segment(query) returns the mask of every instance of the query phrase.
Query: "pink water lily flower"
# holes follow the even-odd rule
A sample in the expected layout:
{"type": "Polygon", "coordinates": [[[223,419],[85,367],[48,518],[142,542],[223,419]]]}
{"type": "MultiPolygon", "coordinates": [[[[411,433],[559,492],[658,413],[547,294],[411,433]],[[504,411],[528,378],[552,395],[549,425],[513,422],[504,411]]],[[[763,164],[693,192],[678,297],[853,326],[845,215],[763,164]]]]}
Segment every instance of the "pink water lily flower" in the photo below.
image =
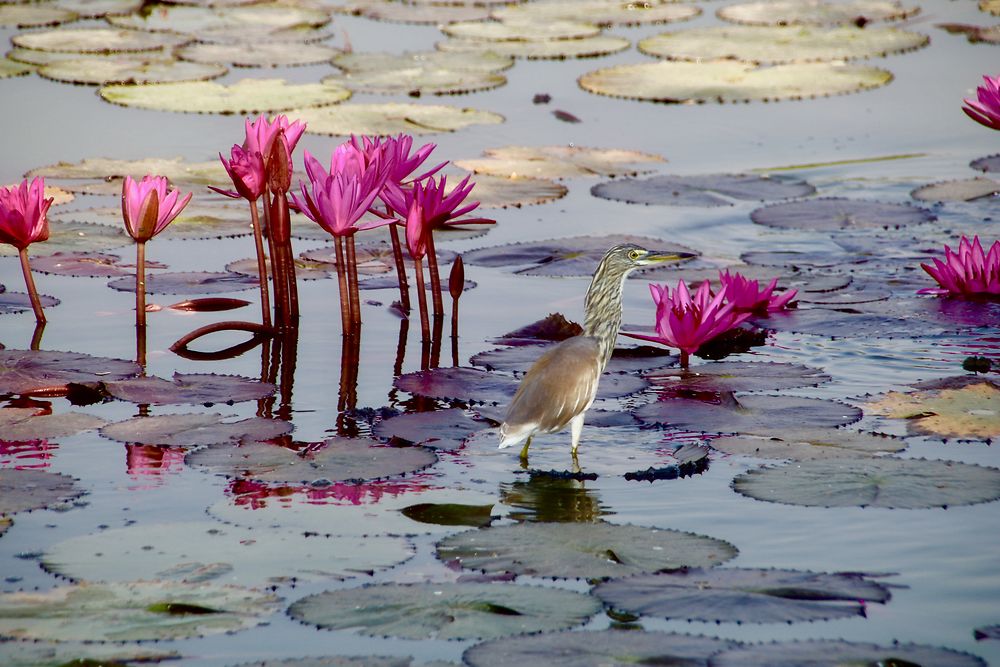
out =
{"type": "Polygon", "coordinates": [[[918,291],[923,294],[948,295],[1000,295],[1000,240],[994,242],[987,253],[983,251],[978,235],[971,242],[963,235],[960,240],[958,252],[954,252],[946,244],[944,262],[934,257],[933,266],[921,264],[922,268],[939,284],[940,288],[926,288],[918,291]]]}
{"type": "Polygon", "coordinates": [[[459,218],[480,206],[478,201],[462,205],[474,187],[475,183],[469,183],[471,176],[467,176],[447,194],[447,176],[441,176],[440,182],[431,177],[422,182],[414,182],[411,187],[394,190],[385,189],[382,194],[383,199],[394,211],[407,212],[408,220],[415,201],[419,203],[424,226],[429,230],[450,225],[473,224],[494,224],[495,220],[484,218],[459,218]]]}
{"type": "Polygon", "coordinates": [[[266,176],[263,156],[258,152],[252,152],[237,144],[231,148],[231,159],[227,160],[220,152],[219,157],[233,183],[236,191],[229,191],[209,186],[213,190],[219,193],[232,198],[242,198],[254,203],[263,193],[266,185],[266,176]]]}
{"type": "Polygon", "coordinates": [[[983,76],[985,85],[977,87],[977,101],[969,98],[964,99],[963,111],[971,118],[981,124],[996,130],[1000,130],[1000,76],[995,77],[983,76]]]}
{"type": "Polygon", "coordinates": [[[422,181],[432,176],[446,165],[447,161],[440,163],[428,170],[416,176],[411,176],[427,159],[432,151],[436,148],[436,144],[428,143],[411,153],[413,146],[413,136],[401,134],[395,137],[384,138],[376,137],[370,138],[366,136],[352,138],[350,142],[367,155],[380,150],[384,150],[385,158],[391,161],[391,167],[386,184],[386,188],[395,192],[398,198],[400,189],[412,183],[422,181]]]}
{"type": "Polygon", "coordinates": [[[326,231],[335,236],[349,236],[361,230],[389,224],[390,220],[379,220],[358,224],[381,191],[387,176],[387,165],[378,159],[368,164],[359,163],[358,154],[351,147],[334,153],[329,172],[306,150],[305,155],[306,170],[311,184],[300,183],[301,198],[292,193],[294,204],[302,213],[322,226],[326,231]]]}
{"type": "Polygon", "coordinates": [[[165,177],[146,175],[137,183],[130,175],[124,178],[122,193],[122,209],[126,230],[137,242],[144,243],[163,231],[180,213],[192,198],[191,192],[181,199],[179,190],[168,190],[169,184],[165,177]]]}
{"type": "Polygon", "coordinates": [[[29,184],[26,178],[21,184],[7,188],[0,188],[0,243],[9,244],[22,251],[33,242],[47,240],[49,236],[47,213],[54,199],[44,197],[44,179],[36,177],[29,184]]]}
{"type": "Polygon", "coordinates": [[[765,289],[761,290],[757,280],[749,280],[740,273],[730,274],[728,269],[719,273],[722,293],[725,301],[734,305],[734,310],[741,312],[748,312],[763,315],[785,309],[790,301],[796,296],[797,290],[791,289],[779,294],[773,293],[777,285],[777,278],[772,279],[765,289]]]}
{"type": "Polygon", "coordinates": [[[273,121],[269,121],[265,115],[261,114],[255,121],[245,120],[246,135],[243,148],[250,153],[258,153],[266,159],[270,152],[275,139],[281,130],[287,145],[287,152],[289,156],[288,168],[291,173],[293,166],[290,157],[307,126],[301,121],[291,121],[283,114],[275,117],[273,121]]]}

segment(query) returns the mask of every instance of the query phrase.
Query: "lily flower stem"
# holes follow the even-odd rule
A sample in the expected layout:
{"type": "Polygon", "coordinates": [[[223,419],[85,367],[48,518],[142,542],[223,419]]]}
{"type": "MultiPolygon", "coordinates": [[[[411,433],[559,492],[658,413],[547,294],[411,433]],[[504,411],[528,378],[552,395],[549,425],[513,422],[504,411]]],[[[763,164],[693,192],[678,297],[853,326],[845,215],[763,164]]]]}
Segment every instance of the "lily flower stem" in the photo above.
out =
{"type": "Polygon", "coordinates": [[[441,283],[433,237],[433,230],[427,233],[427,247],[428,269],[430,276],[432,300],[433,302],[433,313],[435,317],[443,317],[443,305],[441,291],[441,283]]]}
{"type": "Polygon", "coordinates": [[[268,244],[268,250],[271,262],[271,275],[273,287],[274,305],[274,318],[277,322],[279,327],[283,327],[287,317],[287,313],[284,309],[285,298],[280,269],[281,260],[278,256],[277,248],[272,231],[270,191],[263,192],[264,228],[268,244]]]}
{"type": "Polygon", "coordinates": [[[394,259],[395,261],[400,293],[400,304],[403,311],[409,313],[410,309],[409,288],[406,274],[398,228],[397,224],[391,224],[389,227],[394,259]]]}
{"type": "Polygon", "coordinates": [[[145,279],[145,242],[139,242],[136,243],[137,251],[136,274],[136,283],[135,287],[136,295],[136,327],[146,327],[146,315],[145,292],[146,288],[145,279]]]}
{"type": "Polygon", "coordinates": [[[137,328],[136,335],[136,363],[142,368],[142,375],[145,375],[146,369],[146,348],[147,346],[146,327],[142,326],[137,328]]]}
{"type": "Polygon", "coordinates": [[[352,335],[350,297],[347,284],[346,273],[345,255],[343,242],[343,238],[338,236],[335,240],[336,263],[338,278],[342,323],[342,332],[345,337],[352,335]]]}
{"type": "Polygon", "coordinates": [[[361,322],[360,301],[357,270],[354,234],[346,236],[346,265],[348,284],[350,292],[351,304],[351,316],[352,328],[360,326],[361,322]]]}
{"type": "Polygon", "coordinates": [[[682,350],[680,353],[680,367],[686,371],[689,367],[689,356],[690,356],[688,352],[682,350]]]}
{"type": "Polygon", "coordinates": [[[422,260],[418,258],[414,258],[416,281],[416,285],[420,315],[421,323],[421,338],[422,342],[428,342],[430,339],[430,331],[427,308],[425,284],[424,280],[423,271],[422,260]]]}
{"type": "Polygon", "coordinates": [[[440,356],[443,338],[443,317],[434,315],[430,363],[430,368],[438,368],[440,364],[440,356]]]}
{"type": "Polygon", "coordinates": [[[289,300],[290,313],[293,321],[297,321],[299,317],[299,302],[298,298],[296,270],[291,246],[290,242],[283,245],[284,263],[286,270],[287,285],[289,300]]]}
{"type": "Polygon", "coordinates": [[[43,311],[37,289],[34,282],[29,263],[28,253],[26,248],[21,248],[19,251],[20,262],[26,286],[37,323],[43,324],[47,321],[43,311]]]}
{"type": "Polygon", "coordinates": [[[30,344],[30,348],[32,351],[36,351],[40,350],[42,339],[46,325],[46,322],[36,322],[35,328],[34,328],[30,344]]]}
{"type": "Polygon", "coordinates": [[[251,200],[250,207],[252,224],[256,249],[262,309],[262,323],[266,326],[271,327],[271,309],[268,282],[267,261],[263,245],[263,235],[256,202],[251,200]]]}

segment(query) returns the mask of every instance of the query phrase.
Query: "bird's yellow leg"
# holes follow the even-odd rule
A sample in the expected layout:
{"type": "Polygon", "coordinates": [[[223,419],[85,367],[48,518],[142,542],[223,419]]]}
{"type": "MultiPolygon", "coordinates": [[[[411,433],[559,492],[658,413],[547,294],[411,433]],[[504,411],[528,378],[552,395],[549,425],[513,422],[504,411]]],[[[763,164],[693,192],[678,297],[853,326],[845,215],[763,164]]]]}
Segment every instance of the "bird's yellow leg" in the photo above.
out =
{"type": "Polygon", "coordinates": [[[531,436],[529,436],[526,441],[520,453],[520,458],[522,462],[527,462],[528,456],[528,450],[531,443],[531,436]]]}

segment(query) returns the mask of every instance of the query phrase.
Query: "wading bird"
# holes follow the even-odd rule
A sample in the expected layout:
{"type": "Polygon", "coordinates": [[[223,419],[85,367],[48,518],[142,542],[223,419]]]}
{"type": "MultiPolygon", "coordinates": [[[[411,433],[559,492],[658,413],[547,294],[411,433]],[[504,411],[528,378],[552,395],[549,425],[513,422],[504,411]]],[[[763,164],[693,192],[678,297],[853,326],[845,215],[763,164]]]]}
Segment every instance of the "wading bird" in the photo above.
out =
{"type": "Polygon", "coordinates": [[[575,461],[585,414],[594,401],[600,377],[613,351],[622,318],[622,296],[625,279],[635,269],[659,263],[680,261],[694,257],[691,253],[650,251],[634,244],[620,244],[611,248],[598,265],[585,299],[585,321],[583,334],[561,341],[536,360],[524,377],[509,407],[504,421],[500,428],[500,449],[524,443],[520,456],[522,461],[526,461],[531,439],[536,433],[552,433],[560,431],[569,425],[571,429],[572,456],[575,461]]]}

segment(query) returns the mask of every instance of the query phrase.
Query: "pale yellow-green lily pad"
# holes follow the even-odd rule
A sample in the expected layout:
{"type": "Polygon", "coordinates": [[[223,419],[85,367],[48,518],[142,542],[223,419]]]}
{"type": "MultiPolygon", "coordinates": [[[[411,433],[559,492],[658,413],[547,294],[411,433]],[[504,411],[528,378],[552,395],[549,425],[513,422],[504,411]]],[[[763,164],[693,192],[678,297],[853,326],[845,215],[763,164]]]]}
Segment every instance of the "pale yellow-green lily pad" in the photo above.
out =
{"type": "Polygon", "coordinates": [[[995,438],[1000,436],[1000,387],[987,380],[969,383],[957,388],[926,389],[910,393],[892,391],[864,406],[866,413],[875,414],[897,419],[905,419],[908,431],[915,434],[934,435],[949,438],[995,438]]]}
{"type": "Polygon", "coordinates": [[[91,60],[107,59],[112,60],[120,58],[126,55],[136,55],[145,59],[161,59],[166,60],[171,58],[170,53],[163,49],[154,50],[128,54],[118,52],[110,53],[89,53],[46,51],[30,49],[19,47],[13,47],[7,54],[7,58],[18,63],[40,66],[71,60],[80,60],[84,59],[91,60]]]}
{"type": "Polygon", "coordinates": [[[486,73],[506,70],[513,66],[515,60],[509,56],[500,55],[490,52],[474,52],[458,54],[433,51],[406,52],[399,54],[380,52],[355,52],[341,53],[332,59],[333,64],[343,70],[350,72],[385,71],[395,68],[408,68],[413,67],[459,69],[486,73]]]}
{"type": "MultiPolygon", "coordinates": [[[[230,238],[252,234],[249,206],[243,201],[237,202],[224,200],[221,196],[216,199],[199,193],[157,238],[188,239],[230,238]]],[[[54,220],[71,219],[116,227],[123,225],[121,207],[106,207],[67,212],[55,217],[49,216],[54,220]]]]}
{"type": "Polygon", "coordinates": [[[485,19],[490,16],[490,9],[484,5],[432,4],[421,4],[391,0],[352,0],[342,12],[363,16],[371,19],[394,22],[437,25],[459,21],[473,21],[485,19]]]}
{"type": "Polygon", "coordinates": [[[11,40],[14,45],[22,48],[49,51],[85,53],[106,53],[155,51],[167,47],[174,47],[189,41],[190,37],[170,33],[156,34],[134,30],[110,28],[57,28],[49,30],[23,33],[12,36],[11,40]]]}
{"type": "Polygon", "coordinates": [[[15,61],[8,58],[0,58],[0,79],[30,74],[31,72],[35,71],[35,67],[29,64],[15,61]]]}
{"type": "MultiPolygon", "coordinates": [[[[46,184],[43,193],[43,197],[47,199],[50,198],[53,200],[52,205],[57,206],[63,205],[71,202],[75,199],[75,195],[71,192],[63,188],[48,184],[46,184]]],[[[6,184],[0,184],[0,186],[8,189],[19,186],[21,183],[10,183],[6,184]]]]}
{"type": "Polygon", "coordinates": [[[228,70],[225,66],[178,61],[174,59],[150,59],[140,56],[123,56],[111,58],[84,58],[54,62],[39,68],[38,73],[43,77],[59,81],[79,84],[102,85],[115,83],[132,85],[139,84],[208,80],[223,76],[228,70]]]}
{"type": "Polygon", "coordinates": [[[542,22],[529,20],[508,22],[490,21],[470,21],[450,23],[441,27],[442,32],[455,38],[489,41],[535,41],[584,38],[598,35],[601,31],[600,27],[591,23],[580,22],[575,20],[557,20],[542,22]]]}
{"type": "Polygon", "coordinates": [[[307,133],[338,136],[356,134],[380,135],[384,136],[405,133],[417,135],[451,132],[476,124],[498,124],[504,121],[503,115],[466,107],[393,103],[381,104],[349,104],[315,108],[297,109],[288,113],[307,124],[307,133]]]}
{"type": "Polygon", "coordinates": [[[411,65],[407,67],[391,67],[382,71],[368,70],[344,73],[325,77],[322,82],[341,86],[356,92],[387,94],[406,94],[416,97],[426,94],[440,95],[459,94],[491,89],[504,85],[508,81],[504,75],[493,72],[482,72],[471,70],[443,68],[436,66],[411,65]]]}
{"type": "Polygon", "coordinates": [[[176,56],[184,60],[200,63],[231,64],[238,67],[268,67],[291,66],[325,63],[342,52],[337,49],[321,44],[296,42],[264,41],[253,44],[252,49],[241,43],[209,43],[197,42],[186,45],[176,50],[176,56]]]}
{"type": "Polygon", "coordinates": [[[646,54],[673,60],[698,61],[728,59],[758,63],[786,63],[860,59],[886,55],[916,49],[926,45],[930,41],[926,35],[894,28],[860,28],[852,26],[822,27],[800,26],[715,26],[660,34],[641,40],[638,44],[639,50],[646,54]]]}
{"type": "Polygon", "coordinates": [[[994,15],[1000,15],[1000,0],[980,0],[979,5],[978,4],[980,10],[994,15]]]}
{"type": "Polygon", "coordinates": [[[331,19],[325,11],[298,5],[269,3],[218,8],[202,6],[155,4],[145,7],[142,12],[108,18],[109,23],[116,26],[140,31],[167,32],[188,34],[203,39],[216,32],[230,32],[234,30],[264,28],[267,33],[295,26],[309,26],[316,27],[326,25],[331,19]]]}
{"type": "Polygon", "coordinates": [[[149,664],[180,658],[176,650],[151,647],[137,644],[100,644],[84,642],[63,642],[5,641],[0,643],[0,663],[7,667],[64,667],[68,665],[94,665],[149,664]]]}
{"type": "Polygon", "coordinates": [[[119,15],[128,14],[139,9],[143,5],[143,0],[57,0],[52,4],[76,13],[83,18],[100,18],[110,15],[119,15]]]}
{"type": "Polygon", "coordinates": [[[719,9],[716,15],[725,20],[738,23],[762,25],[795,25],[799,24],[820,25],[859,23],[863,22],[899,20],[914,15],[920,11],[919,7],[905,7],[897,0],[849,0],[838,2],[832,2],[825,0],[765,0],[731,5],[719,9]]]}
{"type": "Polygon", "coordinates": [[[559,179],[584,176],[610,176],[641,173],[652,170],[652,165],[664,162],[664,158],[655,154],[623,149],[592,148],[581,146],[557,146],[508,146],[485,150],[483,158],[458,160],[454,162],[456,166],[474,172],[509,178],[528,178],[559,179]]]}
{"type": "Polygon", "coordinates": [[[111,642],[180,639],[232,632],[258,625],[280,608],[280,599],[275,595],[237,586],[156,582],[133,582],[117,584],[83,584],[57,587],[44,592],[29,591],[0,594],[0,636],[16,639],[94,641],[111,642]]]}
{"type": "Polygon", "coordinates": [[[976,177],[968,179],[929,184],[917,188],[910,193],[913,198],[922,201],[970,201],[982,199],[987,200],[994,198],[1000,193],[1000,181],[982,177],[976,177]]]}
{"type": "MultiPolygon", "coordinates": [[[[29,255],[49,255],[58,252],[83,252],[120,247],[131,243],[132,239],[124,232],[124,228],[118,229],[107,226],[76,222],[61,222],[50,220],[49,225],[50,235],[48,240],[31,244],[29,248],[29,255]]],[[[4,244],[0,246],[0,256],[16,256],[18,251],[11,246],[4,244]]]]}
{"type": "Polygon", "coordinates": [[[664,23],[688,20],[700,14],[701,10],[694,5],[662,0],[650,0],[643,2],[637,2],[630,0],[538,0],[529,3],[505,5],[492,11],[493,18],[504,21],[529,21],[548,22],[556,20],[579,20],[582,16],[588,22],[603,26],[608,25],[631,25],[664,23]]]}
{"type": "Polygon", "coordinates": [[[471,39],[448,39],[437,42],[434,47],[447,53],[483,52],[510,57],[532,60],[548,59],[589,58],[607,55],[625,50],[631,46],[630,40],[622,37],[602,34],[587,38],[532,41],[487,41],[471,39]]]}
{"type": "MultiPolygon", "coordinates": [[[[559,199],[566,195],[568,190],[564,185],[548,179],[519,177],[513,178],[480,174],[471,180],[475,185],[468,199],[474,201],[480,201],[480,208],[504,208],[540,204],[559,199]]],[[[449,176],[449,185],[457,185],[460,179],[449,176]]]]}
{"type": "Polygon", "coordinates": [[[0,26],[12,26],[21,28],[54,25],[75,20],[79,17],[75,12],[47,4],[0,4],[0,26]]]}
{"type": "Polygon", "coordinates": [[[102,87],[98,94],[108,102],[128,107],[189,113],[248,114],[283,111],[295,108],[315,107],[335,104],[350,97],[350,92],[343,88],[332,84],[313,83],[299,84],[288,83],[283,79],[264,79],[246,78],[229,85],[212,82],[189,82],[142,85],[111,85],[102,87]]]}
{"type": "MultiPolygon", "coordinates": [[[[179,157],[171,158],[149,158],[138,160],[126,160],[111,158],[87,158],[75,163],[62,162],[30,170],[24,175],[29,178],[40,176],[50,179],[66,179],[75,180],[88,179],[108,184],[108,189],[99,194],[112,194],[121,192],[121,182],[126,174],[138,179],[147,174],[154,174],[164,176],[175,186],[191,189],[208,185],[226,186],[231,183],[225,170],[218,160],[203,162],[188,162],[179,157]]],[[[64,188],[72,192],[79,192],[72,184],[61,184],[64,188]]]]}
{"type": "Polygon", "coordinates": [[[608,96],[667,103],[774,101],[850,93],[885,85],[893,78],[887,70],[864,66],[829,63],[812,63],[790,64],[762,67],[730,61],[718,61],[701,63],[666,61],[609,67],[589,72],[579,78],[579,85],[589,92],[608,96]]]}

